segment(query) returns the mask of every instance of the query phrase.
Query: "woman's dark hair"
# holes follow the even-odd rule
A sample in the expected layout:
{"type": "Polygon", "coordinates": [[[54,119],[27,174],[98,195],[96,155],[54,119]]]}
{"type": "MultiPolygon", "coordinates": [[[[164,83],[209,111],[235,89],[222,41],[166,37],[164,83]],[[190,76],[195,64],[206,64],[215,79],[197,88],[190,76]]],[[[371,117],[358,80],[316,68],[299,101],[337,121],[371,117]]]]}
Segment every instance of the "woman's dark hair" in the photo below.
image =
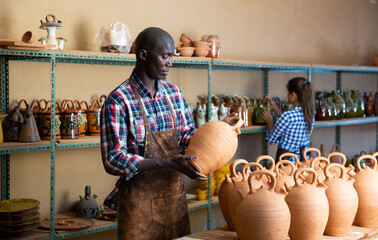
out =
{"type": "Polygon", "coordinates": [[[312,89],[311,83],[305,78],[301,77],[296,77],[291,79],[290,79],[286,86],[288,91],[291,93],[294,92],[297,94],[299,103],[300,103],[303,112],[304,118],[307,124],[307,129],[308,135],[310,132],[312,127],[312,123],[314,115],[314,107],[312,89]]]}

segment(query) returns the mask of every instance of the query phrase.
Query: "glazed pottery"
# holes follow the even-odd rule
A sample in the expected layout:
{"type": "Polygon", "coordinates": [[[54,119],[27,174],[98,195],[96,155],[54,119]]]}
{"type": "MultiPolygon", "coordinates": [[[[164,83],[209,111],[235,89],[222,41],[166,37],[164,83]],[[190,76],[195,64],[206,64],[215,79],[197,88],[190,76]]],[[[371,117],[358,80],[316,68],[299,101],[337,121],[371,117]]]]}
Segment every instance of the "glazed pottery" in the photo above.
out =
{"type": "Polygon", "coordinates": [[[312,147],[305,149],[302,154],[303,161],[301,162],[298,161],[296,164],[296,167],[299,168],[306,168],[310,167],[311,160],[314,159],[311,156],[311,154],[309,154],[309,158],[308,159],[307,155],[309,152],[313,152],[317,154],[318,157],[321,156],[321,153],[318,149],[314,148],[310,148],[312,147]]]}
{"type": "MultiPolygon", "coordinates": [[[[245,192],[248,192],[249,189],[248,184],[248,178],[250,174],[250,167],[254,167],[256,171],[257,170],[262,170],[262,166],[254,162],[251,162],[244,165],[242,171],[242,179],[241,181],[237,181],[234,179],[232,179],[233,183],[233,187],[230,193],[228,200],[228,210],[230,215],[235,229],[236,229],[235,222],[237,221],[235,213],[237,208],[239,205],[241,201],[238,191],[241,189],[245,192]]],[[[254,184],[258,185],[258,187],[262,187],[262,182],[261,177],[263,176],[255,176],[260,178],[261,179],[256,179],[254,178],[250,181],[254,181],[254,184]]]]}
{"type": "Polygon", "coordinates": [[[329,120],[330,116],[330,110],[327,104],[326,103],[325,98],[322,98],[317,101],[315,117],[315,120],[319,121],[328,120],[329,120]]]}
{"type": "Polygon", "coordinates": [[[338,119],[339,120],[344,118],[345,110],[345,102],[343,98],[342,98],[339,90],[337,90],[332,91],[332,98],[333,102],[335,105],[337,110],[337,114],[336,119],[338,119]]]}
{"type": "Polygon", "coordinates": [[[326,166],[330,163],[328,159],[324,157],[320,156],[321,157],[317,157],[311,160],[310,165],[310,167],[316,171],[317,172],[318,180],[322,182],[325,180],[324,170],[326,166]]]}
{"type": "Polygon", "coordinates": [[[100,136],[100,118],[101,108],[102,106],[99,100],[100,99],[94,99],[92,102],[91,106],[87,110],[87,116],[88,126],[87,135],[92,136],[100,136]],[[96,106],[97,103],[97,108],[96,106]]]}
{"type": "Polygon", "coordinates": [[[86,185],[85,190],[85,195],[84,197],[80,196],[80,202],[77,208],[77,217],[88,218],[88,219],[95,218],[100,214],[97,202],[96,201],[97,196],[94,193],[92,197],[91,194],[91,187],[86,185]]]}
{"type": "Polygon", "coordinates": [[[180,56],[185,57],[189,57],[193,56],[193,55],[195,48],[193,47],[181,47],[178,49],[180,53],[180,56]]]}
{"type": "Polygon", "coordinates": [[[52,14],[48,14],[45,19],[46,21],[47,22],[39,21],[41,22],[40,29],[44,29],[47,30],[47,44],[49,45],[53,45],[53,47],[49,47],[49,49],[58,49],[58,43],[56,37],[56,30],[62,28],[60,19],[59,21],[56,20],[56,16],[52,14]]]}
{"type": "MultiPolygon", "coordinates": [[[[45,107],[41,112],[40,114],[42,121],[42,128],[40,132],[41,139],[46,140],[50,140],[51,138],[52,121],[51,116],[51,101],[48,101],[47,105],[45,107]]],[[[56,100],[55,113],[55,139],[57,140],[61,139],[60,128],[61,123],[60,118],[60,114],[61,108],[60,104],[56,100]]]]}
{"type": "Polygon", "coordinates": [[[206,41],[209,43],[210,43],[210,49],[209,53],[207,57],[215,58],[219,58],[221,48],[221,44],[218,36],[214,35],[212,35],[208,37],[206,41]]]}
{"type": "Polygon", "coordinates": [[[6,123],[3,126],[4,141],[8,142],[12,142],[12,141],[16,142],[18,141],[21,128],[22,127],[23,117],[18,108],[16,106],[10,113],[6,123]]]}
{"type": "Polygon", "coordinates": [[[78,116],[78,111],[75,106],[74,102],[71,100],[67,100],[62,103],[61,116],[61,125],[60,129],[61,133],[61,138],[64,139],[78,139],[79,137],[78,116]]]}
{"type": "Polygon", "coordinates": [[[34,99],[30,105],[37,127],[38,130],[40,135],[41,135],[42,131],[42,119],[41,114],[43,110],[43,109],[46,105],[46,100],[44,99],[40,99],[42,100],[34,99]],[[44,104],[44,107],[42,107],[42,104],[44,104]]]}
{"type": "Polygon", "coordinates": [[[279,160],[275,166],[276,181],[276,185],[274,189],[276,193],[281,193],[282,189],[286,191],[285,183],[286,183],[291,187],[293,187],[295,183],[294,180],[294,173],[296,169],[295,165],[291,162],[288,160],[279,160]],[[280,169],[281,166],[285,166],[283,165],[286,164],[286,169],[291,171],[288,173],[287,173],[280,169]]]}
{"type": "Polygon", "coordinates": [[[329,207],[327,198],[325,192],[325,187],[316,187],[317,174],[315,170],[311,168],[300,168],[295,171],[294,176],[295,186],[291,187],[287,184],[285,184],[288,191],[288,194],[285,199],[289,207],[291,215],[289,234],[291,240],[321,240],[328,220],[329,212],[329,207]],[[299,176],[306,172],[308,175],[312,175],[312,179],[310,183],[301,181],[299,176]]]}
{"type": "Polygon", "coordinates": [[[356,117],[363,117],[365,114],[365,108],[364,101],[359,91],[360,90],[352,90],[351,93],[351,97],[353,101],[354,101],[357,106],[357,110],[355,118],[356,117]]]}
{"type": "Polygon", "coordinates": [[[355,224],[362,227],[374,228],[378,228],[378,173],[376,169],[377,167],[377,161],[374,156],[368,155],[363,155],[358,158],[356,163],[358,171],[355,176],[354,186],[357,192],[359,200],[357,213],[355,219],[355,224]],[[371,167],[369,167],[365,164],[361,167],[361,161],[366,159],[370,161],[371,167]]]}
{"type": "Polygon", "coordinates": [[[25,113],[23,117],[23,122],[19,138],[20,143],[21,142],[37,142],[41,140],[39,134],[35,120],[33,114],[31,110],[30,105],[27,105],[27,108],[25,113]]]}
{"type": "Polygon", "coordinates": [[[337,109],[335,105],[332,101],[332,97],[327,97],[326,100],[326,102],[329,108],[329,120],[335,120],[337,115],[337,109]]]}
{"type": "Polygon", "coordinates": [[[185,155],[190,156],[197,156],[196,160],[189,161],[189,163],[195,167],[200,173],[205,174],[212,172],[221,167],[229,161],[231,160],[235,153],[238,145],[237,135],[240,134],[240,127],[244,122],[239,118],[238,122],[233,126],[232,126],[225,122],[221,121],[213,121],[205,123],[196,130],[190,141],[185,155]]]}
{"type": "Polygon", "coordinates": [[[370,91],[370,94],[366,96],[365,105],[365,115],[369,117],[372,116],[374,116],[374,101],[372,93],[370,91]]]}
{"type": "Polygon", "coordinates": [[[347,118],[352,118],[356,117],[357,109],[357,104],[353,101],[349,92],[344,92],[345,109],[345,113],[344,117],[347,118]]]}
{"type": "Polygon", "coordinates": [[[348,177],[346,171],[345,167],[339,164],[335,163],[331,163],[325,167],[324,171],[326,178],[324,184],[328,187],[325,192],[329,203],[329,215],[328,220],[325,231],[325,234],[331,236],[349,236],[349,232],[358,208],[358,198],[357,193],[353,185],[354,180],[348,177]],[[341,171],[340,178],[330,172],[330,168],[336,168],[341,171]]]}
{"type": "Polygon", "coordinates": [[[234,230],[234,225],[233,225],[231,216],[228,209],[228,200],[230,195],[233,188],[233,180],[234,178],[234,182],[240,182],[242,179],[242,175],[240,172],[236,173],[236,166],[239,164],[245,164],[249,163],[245,160],[241,159],[236,159],[238,160],[234,160],[230,165],[230,168],[231,176],[227,175],[226,174],[225,179],[222,183],[219,190],[219,205],[223,216],[228,226],[231,230],[234,230]]]}
{"type": "Polygon", "coordinates": [[[276,183],[275,178],[270,171],[260,170],[261,171],[256,171],[250,174],[248,184],[249,182],[249,193],[239,190],[241,202],[237,208],[235,214],[236,220],[235,225],[238,238],[242,240],[285,240],[288,233],[290,222],[290,212],[288,206],[284,201],[285,194],[279,194],[274,192],[275,185],[276,183]],[[252,180],[256,175],[264,175],[268,178],[271,179],[270,184],[268,189],[262,188],[256,189],[252,180]]]}
{"type": "Polygon", "coordinates": [[[85,110],[82,105],[85,104],[87,107],[88,110],[88,106],[86,101],[79,102],[78,100],[74,100],[76,101],[74,102],[77,107],[78,113],[78,117],[79,135],[80,137],[84,137],[88,127],[87,114],[85,110]]]}

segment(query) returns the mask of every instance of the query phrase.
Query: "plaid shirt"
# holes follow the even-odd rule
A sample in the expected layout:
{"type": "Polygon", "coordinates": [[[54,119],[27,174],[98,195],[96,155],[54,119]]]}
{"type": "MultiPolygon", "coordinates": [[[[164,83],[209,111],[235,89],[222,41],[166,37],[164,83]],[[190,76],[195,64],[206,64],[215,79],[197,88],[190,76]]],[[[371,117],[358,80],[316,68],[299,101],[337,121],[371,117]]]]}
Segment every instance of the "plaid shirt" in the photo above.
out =
{"type": "Polygon", "coordinates": [[[267,131],[266,137],[268,144],[272,145],[276,143],[283,149],[294,153],[298,155],[299,159],[301,159],[299,155],[300,153],[300,147],[305,146],[305,149],[309,147],[310,138],[314,125],[314,118],[313,120],[311,129],[310,134],[307,134],[307,124],[305,121],[301,107],[298,106],[293,109],[289,111],[283,112],[275,124],[273,130],[267,131]]]}
{"type": "MultiPolygon", "coordinates": [[[[143,160],[145,140],[145,127],[143,118],[137,101],[131,88],[130,81],[126,79],[123,83],[110,93],[102,107],[101,116],[101,148],[103,164],[105,169],[109,174],[121,176],[125,176],[126,180],[130,180],[137,172],[139,167],[143,160]]],[[[154,98],[133,70],[131,77],[134,81],[143,103],[151,131],[164,131],[174,128],[173,118],[164,96],[166,94],[175,113],[178,130],[179,139],[177,139],[181,153],[184,154],[186,148],[190,139],[194,133],[195,127],[188,110],[186,102],[181,92],[177,86],[166,81],[162,80],[157,81],[157,91],[154,98]]]]}

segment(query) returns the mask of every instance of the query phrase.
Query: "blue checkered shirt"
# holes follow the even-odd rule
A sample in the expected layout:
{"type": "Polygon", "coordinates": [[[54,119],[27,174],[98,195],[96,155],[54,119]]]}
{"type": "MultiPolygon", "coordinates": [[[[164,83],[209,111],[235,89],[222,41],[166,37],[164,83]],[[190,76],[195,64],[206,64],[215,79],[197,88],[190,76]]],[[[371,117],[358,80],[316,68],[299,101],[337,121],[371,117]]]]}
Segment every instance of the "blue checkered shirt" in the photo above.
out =
{"type": "Polygon", "coordinates": [[[279,146],[285,150],[292,152],[298,155],[300,160],[300,147],[305,146],[305,149],[309,147],[310,140],[310,136],[312,132],[314,124],[314,117],[313,120],[311,130],[309,134],[307,132],[307,124],[305,121],[301,107],[299,105],[293,109],[289,111],[283,112],[275,124],[273,130],[267,131],[266,137],[268,144],[272,145],[278,143],[279,146]]]}

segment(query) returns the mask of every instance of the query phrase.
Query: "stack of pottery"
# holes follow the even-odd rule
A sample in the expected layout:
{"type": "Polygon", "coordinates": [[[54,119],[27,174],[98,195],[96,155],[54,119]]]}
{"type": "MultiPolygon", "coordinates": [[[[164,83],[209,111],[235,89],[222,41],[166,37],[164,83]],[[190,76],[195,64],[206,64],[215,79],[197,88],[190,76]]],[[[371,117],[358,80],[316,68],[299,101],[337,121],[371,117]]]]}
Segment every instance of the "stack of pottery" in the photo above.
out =
{"type": "Polygon", "coordinates": [[[200,57],[206,57],[208,55],[210,48],[209,43],[204,41],[193,41],[194,49],[195,47],[194,52],[195,56],[200,57]]]}
{"type": "Polygon", "coordinates": [[[180,51],[180,56],[187,57],[191,57],[193,54],[194,53],[193,40],[188,34],[182,33],[180,38],[180,42],[181,42],[183,46],[178,48],[179,53],[180,51]]]}

